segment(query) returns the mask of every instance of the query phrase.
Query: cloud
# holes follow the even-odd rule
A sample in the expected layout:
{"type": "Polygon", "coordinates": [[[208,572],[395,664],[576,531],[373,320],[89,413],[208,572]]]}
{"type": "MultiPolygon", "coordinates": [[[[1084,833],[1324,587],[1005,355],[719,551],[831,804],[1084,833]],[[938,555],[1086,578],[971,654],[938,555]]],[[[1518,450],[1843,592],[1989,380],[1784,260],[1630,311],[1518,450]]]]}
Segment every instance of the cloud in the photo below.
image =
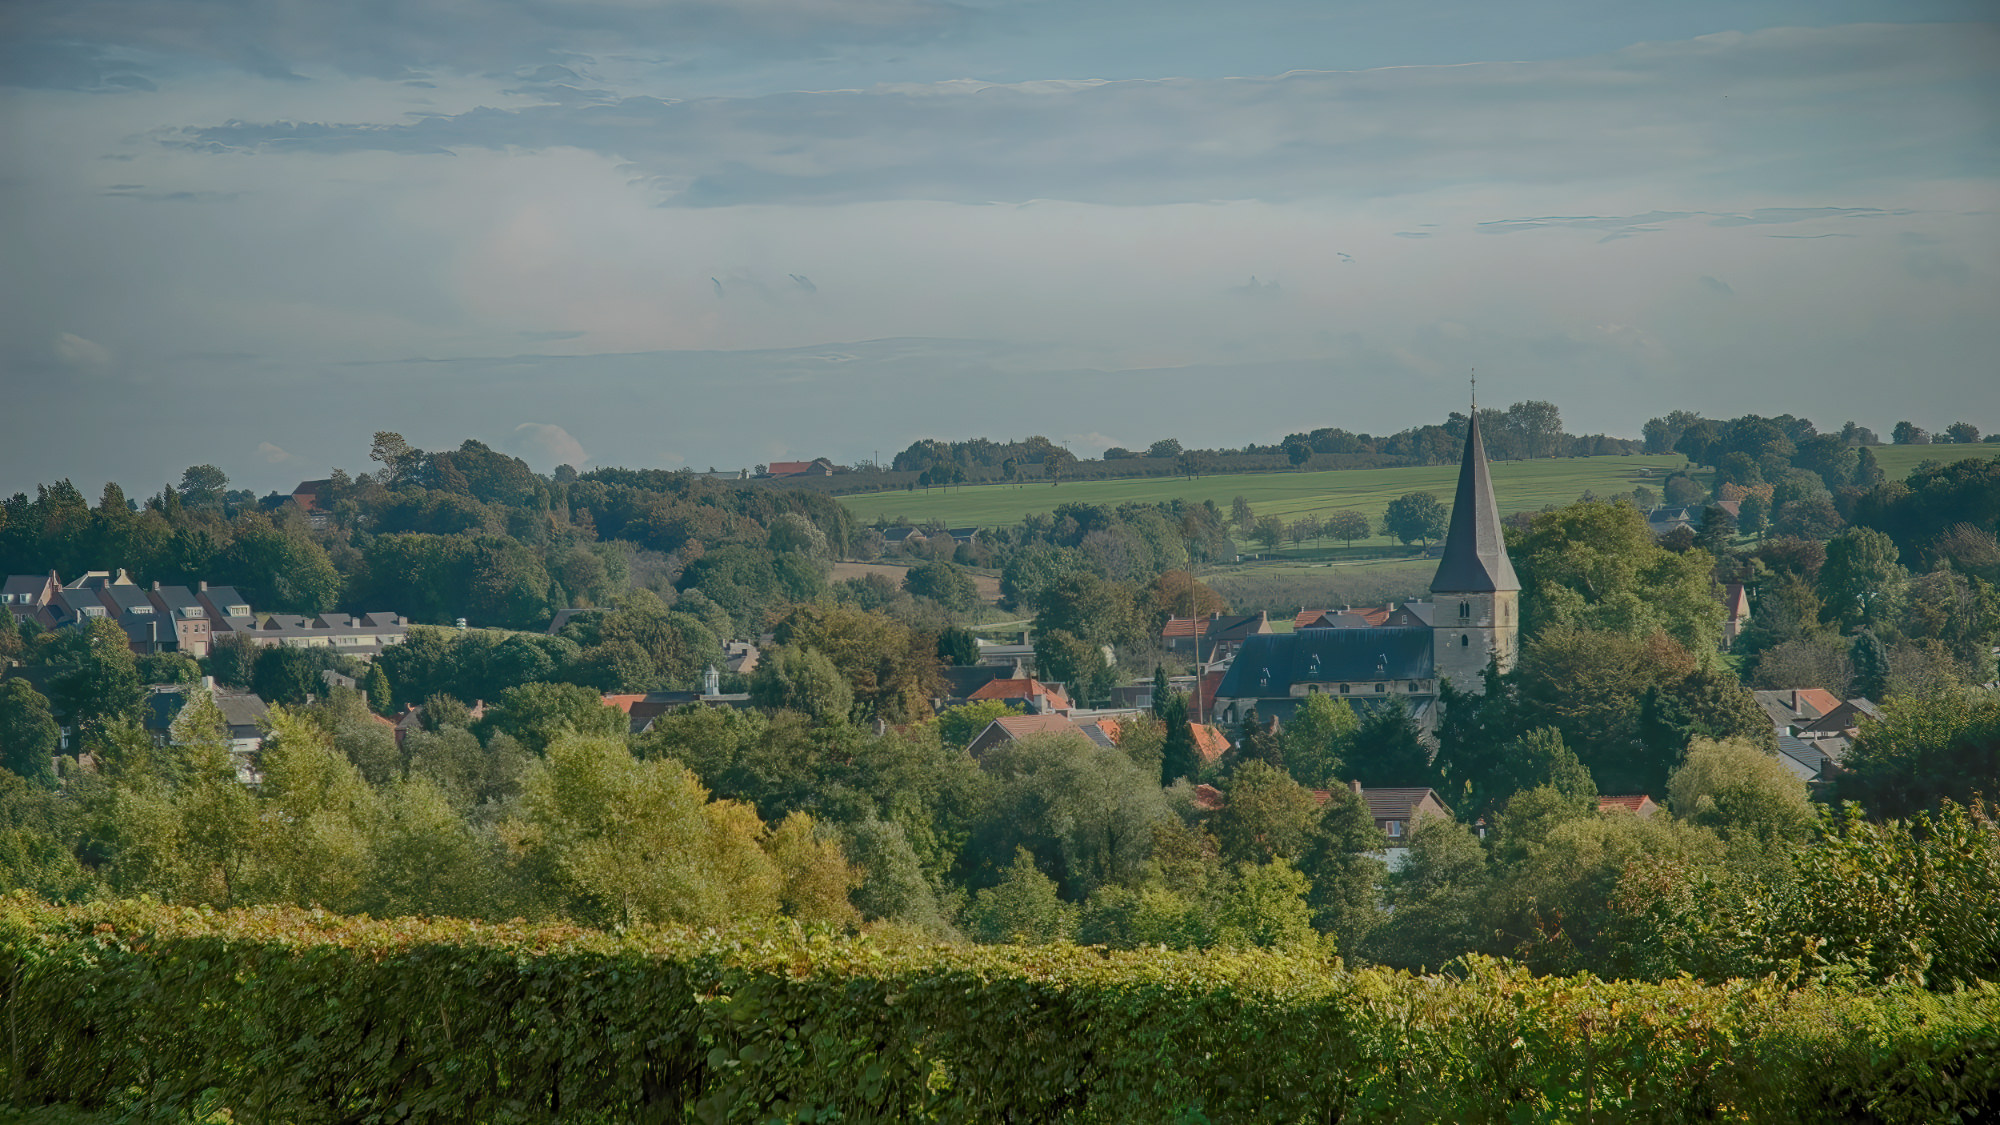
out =
{"type": "Polygon", "coordinates": [[[52,348],[58,361],[72,370],[84,372],[101,372],[111,368],[113,357],[109,350],[99,343],[64,331],[54,338],[52,348]]]}
{"type": "Polygon", "coordinates": [[[261,3],[238,0],[8,0],[8,49],[0,52],[0,84],[97,90],[124,73],[101,52],[107,47],[222,64],[260,76],[296,80],[304,70],[327,68],[353,76],[422,81],[431,67],[469,72],[518,72],[544,83],[574,76],[579,56],[654,51],[683,57],[701,50],[757,57],[810,57],[838,44],[918,43],[961,30],[976,17],[969,8],[940,0],[496,0],[480,5],[473,19],[459,0],[399,0],[395,4],[261,3]]]}
{"type": "Polygon", "coordinates": [[[547,471],[560,464],[567,464],[579,468],[588,464],[590,459],[579,441],[562,427],[551,423],[521,423],[515,427],[507,443],[510,451],[541,471],[547,471]]]}
{"type": "Polygon", "coordinates": [[[268,464],[276,465],[298,460],[296,456],[269,441],[259,442],[256,448],[257,455],[268,464]]]}
{"type": "MultiPolygon", "coordinates": [[[[1261,78],[939,83],[679,100],[649,96],[438,114],[388,124],[242,120],[184,129],[170,143],[203,152],[438,153],[575,146],[626,161],[661,204],[687,206],[923,199],[969,202],[1063,199],[1124,205],[1220,199],[1368,198],[1475,184],[1567,185],[1582,182],[1755,182],[1767,188],[1823,191],[1881,180],[1887,167],[1903,178],[1988,174],[2000,166],[1983,117],[1963,111],[1968,90],[1994,91],[1990,61],[2000,39],[1989,25],[1868,25],[1821,29],[1790,28],[1635,47],[1592,58],[1351,71],[1297,71],[1261,78]]],[[[1616,235],[1693,212],[1658,212],[1651,215],[1510,220],[1497,229],[1598,224],[1616,235]]],[[[1784,223],[1853,215],[1852,209],[1808,208],[1712,216],[1724,224],[1784,223]]]]}
{"type": "Polygon", "coordinates": [[[1718,296],[1731,297],[1735,295],[1733,288],[1726,283],[1712,276],[1704,275],[1697,279],[1697,283],[1705,290],[1718,296]]]}
{"type": "Polygon", "coordinates": [[[817,293],[819,287],[809,278],[799,274],[787,274],[796,286],[808,293],[817,293]]]}

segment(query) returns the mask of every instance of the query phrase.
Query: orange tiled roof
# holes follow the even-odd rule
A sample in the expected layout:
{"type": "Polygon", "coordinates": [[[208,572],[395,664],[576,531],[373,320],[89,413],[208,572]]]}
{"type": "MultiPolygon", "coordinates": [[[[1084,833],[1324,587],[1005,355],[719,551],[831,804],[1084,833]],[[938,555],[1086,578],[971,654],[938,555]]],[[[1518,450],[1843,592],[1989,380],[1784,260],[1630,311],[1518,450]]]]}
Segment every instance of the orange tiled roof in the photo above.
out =
{"type": "Polygon", "coordinates": [[[1823,689],[1808,688],[1797,690],[1796,696],[1802,712],[1804,706],[1811,706],[1817,713],[1815,717],[1829,713],[1840,706],[1842,701],[1838,697],[1823,689]]]}
{"type": "Polygon", "coordinates": [[[1655,804],[1648,795],[1619,795],[1599,796],[1598,801],[1598,811],[1624,810],[1637,814],[1646,811],[1646,806],[1655,804]]]}
{"type": "Polygon", "coordinates": [[[605,705],[614,707],[629,716],[635,703],[641,702],[646,698],[644,693],[638,694],[607,694],[602,696],[601,700],[605,705]]]}
{"type": "Polygon", "coordinates": [[[1045,695],[1058,707],[1064,710],[1072,709],[1073,705],[1059,687],[1044,684],[1032,678],[994,679],[968,696],[968,700],[1003,700],[1030,699],[1038,695],[1045,695]]]}
{"type": "Polygon", "coordinates": [[[1232,746],[1229,738],[1214,725],[1191,723],[1190,726],[1197,750],[1204,762],[1212,762],[1220,758],[1232,746]]]}

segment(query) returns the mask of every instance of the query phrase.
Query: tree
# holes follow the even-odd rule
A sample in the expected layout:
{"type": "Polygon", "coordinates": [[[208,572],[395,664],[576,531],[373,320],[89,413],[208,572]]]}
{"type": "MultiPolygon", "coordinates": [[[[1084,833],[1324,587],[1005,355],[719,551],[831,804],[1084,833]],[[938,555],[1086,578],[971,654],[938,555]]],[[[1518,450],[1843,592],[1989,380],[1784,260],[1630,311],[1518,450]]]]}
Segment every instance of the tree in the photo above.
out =
{"type": "Polygon", "coordinates": [[[1068,940],[1076,926],[1076,910],[1061,901],[1054,881],[1041,872],[1026,849],[1017,849],[1015,860],[1007,867],[999,884],[976,892],[971,907],[971,934],[977,942],[988,944],[1044,945],[1068,940]]]}
{"type": "Polygon", "coordinates": [[[1898,445],[1927,444],[1931,441],[1927,431],[1907,421],[1898,421],[1892,429],[1892,443],[1898,445]]]}
{"type": "Polygon", "coordinates": [[[1738,526],[1743,533],[1760,537],[1767,524],[1770,503],[1761,494],[1752,493],[1743,498],[1739,505],[1738,526]]]}
{"type": "Polygon", "coordinates": [[[1972,444],[1980,441],[1980,429],[1975,425],[1966,421],[1958,421],[1949,425],[1946,430],[1952,443],[1963,444],[1972,444]]]}
{"type": "Polygon", "coordinates": [[[1295,469],[1303,467],[1309,462],[1314,452],[1310,443],[1306,436],[1301,434],[1294,434],[1286,437],[1280,448],[1295,469]]]}
{"type": "Polygon", "coordinates": [[[381,463],[384,467],[385,484],[391,487],[408,482],[418,471],[423,457],[422,452],[411,447],[399,433],[378,430],[373,436],[369,460],[381,463]]]}
{"type": "Polygon", "coordinates": [[[1521,582],[1521,623],[1523,636],[1533,637],[1560,626],[1614,632],[1636,639],[1663,631],[1691,653],[1715,650],[1721,639],[1723,608],[1713,593],[1713,558],[1704,551],[1671,552],[1656,543],[1642,513],[1625,504],[1581,503],[1534,515],[1528,533],[1511,546],[1510,553],[1521,582]]]}
{"type": "Polygon", "coordinates": [[[1716,830],[1727,840],[1746,837],[1759,844],[1803,841],[1811,830],[1815,819],[1805,782],[1770,753],[1742,739],[1715,740],[1697,738],[1689,748],[1685,763],[1667,780],[1666,791],[1674,817],[1716,830]]]}
{"type": "Polygon", "coordinates": [[[1726,553],[1735,534],[1737,521],[1727,510],[1718,505],[1711,504],[1704,508],[1699,531],[1696,537],[1696,545],[1718,557],[1726,553]]]}
{"type": "Polygon", "coordinates": [[[1160,717],[1166,732],[1162,751],[1161,784],[1164,788],[1184,779],[1192,779],[1199,775],[1201,758],[1188,717],[1188,698],[1185,693],[1174,692],[1168,696],[1160,717]]]}
{"type": "Polygon", "coordinates": [[[1255,517],[1253,508],[1247,498],[1239,495],[1233,498],[1231,502],[1230,525],[1240,532],[1247,533],[1255,526],[1255,517]]]}
{"type": "Polygon", "coordinates": [[[1182,444],[1175,438],[1168,437],[1155,441],[1149,446],[1146,456],[1152,458],[1171,458],[1178,457],[1183,451],[1182,444]]]}
{"type": "Polygon", "coordinates": [[[1023,713],[1019,705],[999,700],[978,700],[952,707],[938,713],[938,738],[941,745],[954,749],[964,749],[997,718],[1023,713]]]}
{"type": "Polygon", "coordinates": [[[979,659],[977,639],[970,630],[962,626],[952,625],[939,632],[936,647],[938,659],[946,665],[963,667],[977,664],[979,659]]]}
{"type": "Polygon", "coordinates": [[[970,573],[951,562],[933,561],[910,568],[905,574],[903,588],[908,594],[930,598],[951,613],[966,613],[979,603],[978,591],[970,573]]]}
{"type": "Polygon", "coordinates": [[[49,701],[23,679],[11,678],[0,682],[0,766],[25,780],[52,788],[56,782],[52,762],[60,747],[60,733],[50,709],[49,701]]]}
{"type": "Polygon", "coordinates": [[[146,694],[137,674],[136,661],[122,627],[107,617],[88,618],[80,630],[62,639],[66,670],[50,680],[50,699],[61,722],[83,735],[99,731],[112,724],[137,721],[139,708],[146,694]]]}
{"type": "Polygon", "coordinates": [[[1369,957],[1396,968],[1435,972],[1457,956],[1482,949],[1491,938],[1480,921],[1492,881],[1485,849],[1466,825],[1436,817],[1421,820],[1407,838],[1409,851],[1405,861],[1389,880],[1385,899],[1394,912],[1391,921],[1377,929],[1364,948],[1369,957]]]}
{"type": "Polygon", "coordinates": [[[1116,681],[1116,673],[1105,657],[1102,647],[1062,629],[1047,629],[1035,633],[1035,666],[1037,677],[1048,682],[1066,684],[1078,703],[1087,706],[1108,696],[1116,681]]]}
{"type": "Polygon", "coordinates": [[[228,478],[220,469],[212,465],[203,464],[190,467],[184,471],[180,489],[183,502],[193,507],[219,509],[228,484],[228,478]]]}
{"type": "Polygon", "coordinates": [[[1331,537],[1339,539],[1350,548],[1355,540],[1369,538],[1373,530],[1370,521],[1363,513],[1347,510],[1333,512],[1323,524],[1325,533],[1331,537]]]}
{"type": "Polygon", "coordinates": [[[1840,799],[1860,801],[1874,818],[1903,818],[1950,801],[1966,804],[1992,793],[1995,778],[2000,776],[2000,699],[1955,692],[1929,697],[1897,697],[1882,704],[1883,720],[1866,724],[1842,761],[1836,789],[1840,799]]]}
{"type": "Polygon", "coordinates": [[[1202,468],[1202,459],[1199,455],[1191,451],[1184,451],[1175,458],[1176,474],[1192,479],[1197,479],[1202,468]]]}
{"type": "Polygon", "coordinates": [[[1360,726],[1360,721],[1346,700],[1316,692],[1306,696],[1282,732],[1285,766],[1295,780],[1309,787],[1331,787],[1342,772],[1353,739],[1360,726]]]}
{"type": "Polygon", "coordinates": [[[629,726],[625,715],[616,708],[605,705],[597,693],[576,685],[552,683],[528,683],[505,691],[500,695],[496,727],[519,740],[533,752],[542,752],[565,734],[585,738],[622,737],[629,726]]]}
{"type": "Polygon", "coordinates": [[[859,886],[863,875],[858,867],[849,864],[834,830],[816,825],[811,815],[795,811],[785,817],[764,842],[764,849],[777,867],[781,878],[780,907],[789,918],[843,924],[858,923],[861,917],[849,900],[850,891],[859,886]]]}
{"type": "Polygon", "coordinates": [[[1829,541],[1816,586],[1821,599],[1823,617],[1846,631],[1881,625],[1893,620],[1908,572],[1899,564],[1899,552],[1889,536],[1872,528],[1854,528],[1840,534],[1829,541]]]}
{"type": "Polygon", "coordinates": [[[817,724],[845,722],[853,705],[853,692],[847,680],[827,657],[809,648],[780,646],[764,654],[752,674],[750,695],[761,706],[797,710],[810,716],[817,724]]]}
{"type": "Polygon", "coordinates": [[[1889,654],[1879,638],[1870,630],[1865,629],[1856,634],[1848,653],[1852,674],[1853,689],[1863,697],[1876,702],[1884,701],[1888,695],[1891,670],[1889,654]]]}
{"type": "Polygon", "coordinates": [[[758,844],[764,828],[748,805],[711,801],[694,776],[678,763],[665,760],[635,761],[618,738],[564,735],[548,744],[545,759],[532,764],[524,781],[520,812],[502,831],[533,869],[557,888],[569,913],[595,925],[675,923],[714,927],[738,918],[777,914],[783,884],[777,867],[758,844]]]}
{"type": "Polygon", "coordinates": [[[1228,780],[1224,805],[1210,820],[1210,827],[1220,844],[1222,857],[1232,862],[1265,863],[1280,857],[1296,861],[1305,855],[1313,831],[1319,820],[1319,807],[1312,792],[1291,779],[1282,769],[1251,759],[1235,770],[1228,780]]]}
{"type": "Polygon", "coordinates": [[[1043,470],[1053,484],[1059,483],[1064,473],[1073,470],[1077,464],[1076,458],[1066,449],[1059,448],[1049,451],[1043,461],[1043,470]]]}
{"type": "Polygon", "coordinates": [[[1447,528],[1449,512],[1435,495],[1428,492],[1415,492],[1406,494],[1390,502],[1383,519],[1382,534],[1395,536],[1403,544],[1421,541],[1428,545],[1429,541],[1442,536],[1447,528]]]}
{"type": "Polygon", "coordinates": [[[1164,666],[1157,663],[1151,686],[1151,699],[1150,712],[1155,719],[1164,719],[1167,711],[1169,698],[1172,693],[1164,666]]]}
{"type": "Polygon", "coordinates": [[[1347,766],[1351,779],[1359,782],[1365,788],[1430,786],[1433,782],[1431,756],[1407,708],[1399,698],[1371,708],[1353,738],[1347,766]]]}
{"type": "Polygon", "coordinates": [[[1252,537],[1268,549],[1275,549],[1284,538],[1286,527],[1285,523],[1279,516],[1267,515],[1259,518],[1252,533],[1252,537]]]}

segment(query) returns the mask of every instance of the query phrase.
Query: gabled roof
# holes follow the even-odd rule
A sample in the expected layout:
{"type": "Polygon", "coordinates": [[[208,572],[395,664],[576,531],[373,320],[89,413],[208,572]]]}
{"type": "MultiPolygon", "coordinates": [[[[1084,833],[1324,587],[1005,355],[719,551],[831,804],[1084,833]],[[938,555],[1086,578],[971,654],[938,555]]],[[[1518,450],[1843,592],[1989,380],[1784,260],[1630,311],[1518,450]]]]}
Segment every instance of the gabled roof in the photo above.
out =
{"type": "Polygon", "coordinates": [[[1068,710],[1073,708],[1073,704],[1059,686],[1045,684],[1031,677],[1027,678],[995,679],[978,688],[966,698],[973,700],[1031,700],[1038,696],[1046,696],[1056,709],[1068,710]]]}
{"type": "Polygon", "coordinates": [[[1066,716],[1058,714],[1004,715],[996,719],[971,742],[970,747],[986,748],[998,743],[1015,741],[1035,735],[1052,734],[1068,734],[1088,739],[1088,733],[1066,716]]]}
{"type": "Polygon", "coordinates": [[[1817,718],[1830,713],[1839,708],[1843,702],[1835,695],[1825,689],[1805,688],[1796,691],[1797,702],[1794,707],[1803,714],[1807,706],[1813,710],[1810,717],[1817,718]]]}
{"type": "Polygon", "coordinates": [[[1647,795],[1622,795],[1602,796],[1598,797],[1598,809],[1599,813],[1616,811],[1629,812],[1642,818],[1651,816],[1658,811],[1658,805],[1647,795]]]}
{"type": "Polygon", "coordinates": [[[55,589],[62,587],[52,573],[47,575],[11,575],[6,578],[4,587],[0,587],[0,591],[17,597],[21,595],[32,595],[35,599],[34,604],[39,604],[55,589]]]}
{"type": "Polygon", "coordinates": [[[1287,634],[1260,634],[1248,636],[1216,693],[1221,698],[1257,698],[1289,695],[1293,683],[1315,683],[1429,679],[1434,677],[1434,640],[1432,630],[1418,628],[1385,628],[1377,629],[1313,629],[1287,634]]]}
{"type": "Polygon", "coordinates": [[[1412,787],[1408,788],[1382,788],[1362,789],[1361,796],[1368,807],[1372,818],[1378,820],[1410,821],[1421,811],[1430,811],[1423,806],[1434,806],[1438,812],[1449,814],[1430,787],[1412,787]]]}
{"type": "Polygon", "coordinates": [[[1227,735],[1215,726],[1203,723],[1190,723],[1190,728],[1197,751],[1204,762],[1212,762],[1221,758],[1231,747],[1231,742],[1227,735]]]}
{"type": "Polygon", "coordinates": [[[1517,591],[1521,588],[1507,553],[1479,425],[1478,412],[1474,410],[1470,422],[1447,536],[1430,590],[1440,593],[1517,591]]]}

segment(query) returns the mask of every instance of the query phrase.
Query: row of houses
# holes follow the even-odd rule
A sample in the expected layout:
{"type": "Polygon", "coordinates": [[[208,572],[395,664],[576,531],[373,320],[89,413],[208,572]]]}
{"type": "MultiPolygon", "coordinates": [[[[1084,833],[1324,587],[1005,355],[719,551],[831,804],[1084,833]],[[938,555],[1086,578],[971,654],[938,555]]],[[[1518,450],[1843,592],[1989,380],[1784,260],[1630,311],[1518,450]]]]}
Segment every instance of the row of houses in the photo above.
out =
{"type": "Polygon", "coordinates": [[[369,658],[407,638],[409,620],[392,612],[306,615],[258,614],[235,588],[199,582],[193,589],[154,582],[142,588],[121,569],[114,572],[92,571],[64,584],[55,573],[9,576],[0,590],[0,604],[20,622],[33,622],[46,631],[70,627],[102,617],[119,625],[136,655],[175,651],[196,658],[206,656],[218,641],[237,635],[256,644],[331,648],[345,654],[369,658]]]}

